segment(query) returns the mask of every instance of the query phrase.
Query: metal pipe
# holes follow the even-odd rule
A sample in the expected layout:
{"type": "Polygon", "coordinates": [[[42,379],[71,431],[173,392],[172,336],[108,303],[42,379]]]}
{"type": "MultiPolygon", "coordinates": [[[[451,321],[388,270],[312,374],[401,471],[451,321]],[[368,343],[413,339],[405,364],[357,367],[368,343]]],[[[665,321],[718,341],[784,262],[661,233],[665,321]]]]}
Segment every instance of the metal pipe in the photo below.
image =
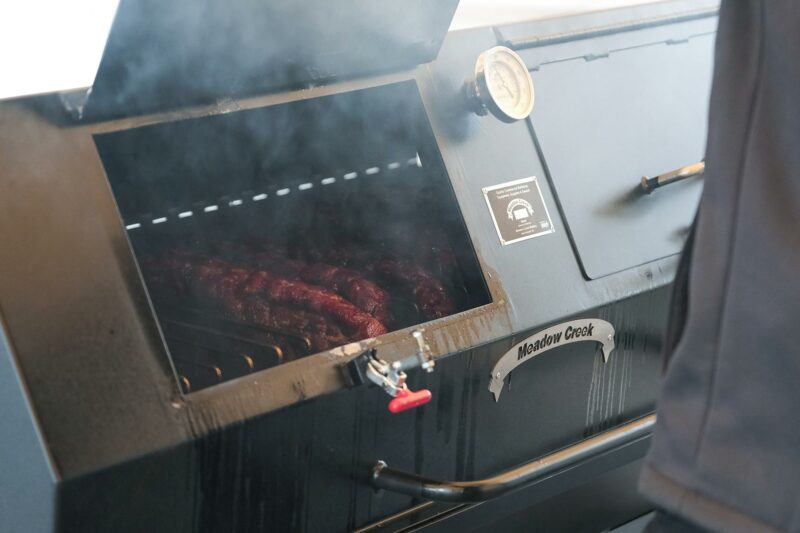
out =
{"type": "Polygon", "coordinates": [[[656,189],[672,183],[696,176],[703,176],[705,171],[705,162],[701,162],[679,168],[669,172],[650,178],[646,176],[641,178],[640,187],[645,194],[649,194],[656,189]]]}
{"type": "Polygon", "coordinates": [[[563,449],[489,478],[471,481],[438,481],[425,478],[415,474],[392,469],[384,461],[379,461],[372,469],[371,482],[374,487],[429,500],[460,503],[468,503],[485,501],[540,481],[547,477],[601,455],[632,444],[650,436],[656,417],[652,414],[595,436],[563,449]]]}

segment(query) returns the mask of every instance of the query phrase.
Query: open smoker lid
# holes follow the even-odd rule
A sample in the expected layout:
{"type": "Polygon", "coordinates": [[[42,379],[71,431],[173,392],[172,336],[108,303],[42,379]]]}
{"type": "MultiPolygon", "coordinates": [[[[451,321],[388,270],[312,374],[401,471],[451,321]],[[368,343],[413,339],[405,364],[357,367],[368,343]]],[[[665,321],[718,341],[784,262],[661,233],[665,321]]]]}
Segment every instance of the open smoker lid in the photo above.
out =
{"type": "Polygon", "coordinates": [[[400,70],[433,60],[436,56],[459,0],[122,0],[120,1],[94,84],[83,108],[83,116],[90,119],[138,114],[182,106],[209,103],[221,98],[307,86],[360,75],[400,70]]]}

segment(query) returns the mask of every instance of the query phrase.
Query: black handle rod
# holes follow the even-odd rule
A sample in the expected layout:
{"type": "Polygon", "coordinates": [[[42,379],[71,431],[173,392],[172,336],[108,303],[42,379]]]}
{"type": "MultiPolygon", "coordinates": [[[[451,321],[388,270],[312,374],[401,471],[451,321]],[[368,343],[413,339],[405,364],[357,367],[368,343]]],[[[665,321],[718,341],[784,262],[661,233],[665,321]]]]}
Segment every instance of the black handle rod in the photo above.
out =
{"type": "Polygon", "coordinates": [[[663,186],[696,176],[703,176],[705,171],[705,164],[702,160],[701,162],[679,168],[669,172],[650,178],[646,176],[641,178],[640,186],[643,193],[649,194],[654,190],[663,186]]]}
{"type": "Polygon", "coordinates": [[[373,467],[371,481],[374,487],[434,501],[461,503],[471,503],[489,500],[531,484],[546,477],[608,452],[634,443],[641,439],[648,437],[655,422],[655,414],[644,417],[595,436],[563,449],[489,478],[471,481],[438,481],[425,478],[415,474],[392,469],[385,462],[380,461],[373,467]]]}

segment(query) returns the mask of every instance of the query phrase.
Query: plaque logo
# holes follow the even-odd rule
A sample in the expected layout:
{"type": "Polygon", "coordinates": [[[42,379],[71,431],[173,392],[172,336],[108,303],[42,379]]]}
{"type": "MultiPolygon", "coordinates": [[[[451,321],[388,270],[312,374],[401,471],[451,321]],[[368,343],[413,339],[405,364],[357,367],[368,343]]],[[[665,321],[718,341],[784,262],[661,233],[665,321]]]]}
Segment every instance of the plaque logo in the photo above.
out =
{"type": "Polygon", "coordinates": [[[600,343],[604,363],[608,361],[609,356],[615,347],[614,337],[615,333],[614,327],[607,321],[599,319],[580,319],[556,325],[539,332],[527,338],[510,349],[499,359],[492,369],[489,389],[497,402],[504,387],[506,377],[518,366],[540,354],[557,347],[581,341],[592,341],[600,343]]]}
{"type": "Polygon", "coordinates": [[[508,205],[506,209],[507,215],[510,220],[519,220],[528,218],[534,214],[534,209],[528,201],[521,199],[513,199],[508,205]]]}
{"type": "Polygon", "coordinates": [[[536,177],[530,177],[483,188],[482,191],[499,238],[502,245],[508,245],[539,236],[553,233],[553,226],[538,181],[536,177]]]}

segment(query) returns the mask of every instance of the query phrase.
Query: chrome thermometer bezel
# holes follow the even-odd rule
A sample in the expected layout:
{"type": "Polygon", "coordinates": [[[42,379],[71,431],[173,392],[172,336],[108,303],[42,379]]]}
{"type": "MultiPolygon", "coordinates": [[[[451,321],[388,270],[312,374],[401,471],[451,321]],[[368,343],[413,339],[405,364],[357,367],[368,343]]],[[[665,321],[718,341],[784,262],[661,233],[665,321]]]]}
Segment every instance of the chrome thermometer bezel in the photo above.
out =
{"type": "Polygon", "coordinates": [[[530,115],[533,109],[535,100],[535,94],[533,82],[527,67],[521,57],[511,49],[503,46],[497,46],[480,53],[475,68],[475,87],[476,95],[483,107],[503,122],[509,123],[525,119],[530,115]],[[504,98],[503,91],[507,92],[515,102],[509,102],[509,98],[504,98]],[[495,80],[500,79],[499,85],[495,80]]]}

